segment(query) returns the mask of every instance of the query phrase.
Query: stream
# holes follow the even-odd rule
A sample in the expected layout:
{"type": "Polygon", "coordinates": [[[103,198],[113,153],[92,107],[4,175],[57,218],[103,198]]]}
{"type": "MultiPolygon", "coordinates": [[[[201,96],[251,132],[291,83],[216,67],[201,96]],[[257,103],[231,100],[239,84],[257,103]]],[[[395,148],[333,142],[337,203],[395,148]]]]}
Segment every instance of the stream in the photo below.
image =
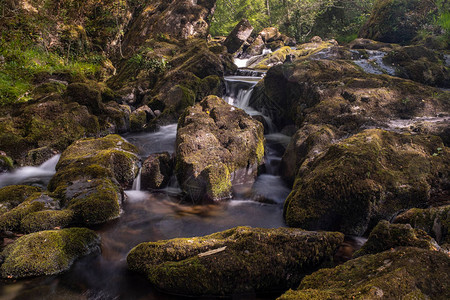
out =
{"type": "MultiPolygon", "coordinates": [[[[244,226],[275,228],[285,226],[282,215],[283,203],[290,191],[281,179],[278,172],[282,154],[290,138],[277,132],[271,125],[266,138],[266,173],[260,175],[252,187],[240,187],[234,190],[234,196],[231,200],[209,205],[192,205],[181,201],[181,191],[174,177],[168,188],[152,193],[140,190],[140,175],[136,180],[132,190],[126,191],[127,199],[123,205],[123,213],[120,218],[94,229],[98,232],[102,240],[102,251],[101,255],[83,257],[74,263],[69,271],[61,275],[22,280],[15,282],[3,282],[0,286],[0,299],[28,299],[32,298],[47,299],[180,299],[180,296],[173,296],[158,292],[141,276],[128,271],[126,265],[126,256],[131,249],[140,243],[182,237],[202,236],[237,226],[244,226]]],[[[177,124],[160,127],[158,132],[127,134],[123,137],[138,147],[142,161],[150,154],[165,151],[174,153],[177,124]]],[[[60,156],[56,156],[39,167],[25,167],[10,173],[0,175],[0,186],[16,184],[31,184],[45,186],[55,172],[55,166],[60,156]]],[[[254,86],[261,78],[261,73],[255,72],[256,77],[248,76],[233,76],[225,78],[227,88],[226,101],[246,111],[251,115],[262,115],[247,105],[254,86]]],[[[246,295],[241,299],[264,299],[269,296],[246,295]]],[[[266,124],[271,124],[271,120],[264,116],[266,124]]]]}

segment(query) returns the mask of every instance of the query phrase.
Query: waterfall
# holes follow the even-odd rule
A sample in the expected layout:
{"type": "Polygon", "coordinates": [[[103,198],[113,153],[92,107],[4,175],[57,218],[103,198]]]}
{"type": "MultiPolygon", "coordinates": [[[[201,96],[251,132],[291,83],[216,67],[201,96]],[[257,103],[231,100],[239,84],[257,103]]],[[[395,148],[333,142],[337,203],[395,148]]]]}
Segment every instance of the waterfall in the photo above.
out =
{"type": "Polygon", "coordinates": [[[136,191],[140,191],[141,189],[141,176],[142,168],[140,168],[137,176],[134,181],[132,186],[132,190],[136,191]]]}

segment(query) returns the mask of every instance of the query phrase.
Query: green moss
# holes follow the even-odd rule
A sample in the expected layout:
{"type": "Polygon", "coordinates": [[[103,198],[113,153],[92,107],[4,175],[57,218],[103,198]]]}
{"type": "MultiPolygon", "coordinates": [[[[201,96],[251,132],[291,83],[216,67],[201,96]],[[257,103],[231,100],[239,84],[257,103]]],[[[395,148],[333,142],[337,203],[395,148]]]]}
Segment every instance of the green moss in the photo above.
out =
{"type": "Polygon", "coordinates": [[[230,172],[228,168],[224,163],[218,163],[213,165],[207,166],[202,172],[200,176],[204,179],[207,184],[206,190],[208,194],[208,198],[215,201],[217,200],[226,199],[230,197],[232,185],[231,184],[231,179],[230,172]]]}
{"type": "Polygon", "coordinates": [[[12,169],[13,167],[13,160],[8,156],[4,155],[0,155],[0,170],[4,170],[8,171],[12,169]]]}
{"type": "Polygon", "coordinates": [[[120,213],[121,193],[120,189],[109,179],[96,179],[91,182],[91,187],[87,191],[83,192],[75,198],[71,199],[68,204],[68,208],[74,212],[74,222],[78,224],[89,225],[100,224],[118,217],[120,213]]]}
{"type": "Polygon", "coordinates": [[[416,247],[431,250],[436,250],[435,242],[423,230],[416,230],[407,224],[391,224],[387,221],[383,220],[372,230],[366,243],[353,255],[355,257],[382,252],[389,249],[402,246],[409,247],[416,247]]]}
{"type": "Polygon", "coordinates": [[[60,273],[69,269],[75,259],[81,256],[86,255],[93,251],[98,251],[99,243],[99,238],[94,231],[84,228],[73,228],[68,229],[37,232],[21,237],[12,244],[6,247],[0,255],[3,259],[3,263],[0,269],[3,278],[22,278],[34,276],[51,275],[60,273]]]}
{"type": "Polygon", "coordinates": [[[145,274],[151,283],[164,290],[174,293],[193,296],[206,295],[229,295],[239,293],[274,291],[298,284],[304,274],[314,269],[329,257],[343,240],[343,235],[339,233],[313,232],[307,232],[297,229],[280,228],[276,229],[267,229],[243,227],[238,227],[207,236],[178,239],[140,244],[131,250],[127,258],[127,262],[130,269],[145,274]]]}
{"type": "Polygon", "coordinates": [[[448,283],[449,277],[448,270],[450,264],[447,255],[439,252],[415,248],[400,248],[384,252],[374,255],[368,255],[349,261],[344,264],[332,269],[322,269],[304,278],[297,291],[291,291],[279,298],[280,300],[297,299],[370,299],[385,298],[390,299],[446,299],[449,292],[448,283]]]}
{"type": "Polygon", "coordinates": [[[430,136],[416,136],[404,135],[378,130],[367,130],[331,146],[327,151],[299,173],[294,184],[294,189],[287,199],[285,205],[285,216],[288,226],[298,226],[304,228],[318,228],[332,230],[340,230],[350,234],[363,234],[368,227],[371,220],[376,222],[380,219],[389,219],[393,214],[401,209],[423,205],[429,201],[432,192],[431,185],[435,184],[440,172],[445,172],[448,159],[440,156],[432,156],[433,149],[444,148],[440,139],[430,136]]]}
{"type": "Polygon", "coordinates": [[[73,210],[44,210],[29,214],[21,220],[21,231],[26,233],[39,232],[37,231],[49,230],[58,228],[59,229],[67,227],[71,224],[74,216],[73,210]]]}
{"type": "Polygon", "coordinates": [[[22,185],[13,185],[11,186],[7,186],[0,189],[0,213],[8,211],[13,208],[17,206],[23,202],[29,197],[33,194],[41,191],[41,189],[37,187],[22,185]]]}
{"type": "Polygon", "coordinates": [[[20,224],[23,218],[30,214],[44,209],[45,205],[41,202],[26,201],[22,203],[16,207],[5,213],[0,216],[0,231],[20,231],[20,224]]]}

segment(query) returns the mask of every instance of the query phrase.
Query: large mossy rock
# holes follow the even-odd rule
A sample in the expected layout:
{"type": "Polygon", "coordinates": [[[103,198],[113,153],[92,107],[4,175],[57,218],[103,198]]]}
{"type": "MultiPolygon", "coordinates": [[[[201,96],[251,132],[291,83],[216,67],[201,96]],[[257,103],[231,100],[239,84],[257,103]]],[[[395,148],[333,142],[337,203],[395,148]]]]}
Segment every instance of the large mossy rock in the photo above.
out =
{"type": "Polygon", "coordinates": [[[263,163],[264,151],[264,130],[261,123],[253,119],[242,110],[229,105],[222,99],[215,96],[208,96],[193,107],[189,107],[179,119],[176,144],[176,174],[181,187],[193,201],[210,200],[218,200],[230,197],[232,185],[254,180],[257,174],[258,167],[263,163]]]}
{"type": "Polygon", "coordinates": [[[439,52],[428,49],[422,46],[406,46],[390,51],[384,59],[384,61],[390,65],[392,65],[397,69],[397,73],[400,77],[413,80],[428,85],[446,88],[450,88],[450,68],[446,66],[444,57],[439,52]]]}
{"type": "Polygon", "coordinates": [[[284,212],[287,225],[309,229],[337,230],[349,234],[362,235],[371,224],[375,225],[380,219],[388,219],[401,209],[425,206],[438,200],[446,193],[450,159],[449,150],[438,137],[403,134],[374,129],[364,131],[331,146],[311,162],[303,164],[300,168],[294,184],[293,190],[286,200],[284,212]]]}
{"type": "Polygon", "coordinates": [[[124,37],[123,46],[125,52],[133,51],[143,45],[149,38],[168,36],[178,39],[201,38],[206,38],[209,28],[209,21],[214,11],[216,0],[205,0],[199,1],[179,0],[171,1],[153,0],[147,2],[144,6],[134,17],[131,22],[131,25],[124,37]]]}
{"type": "Polygon", "coordinates": [[[329,124],[347,132],[358,132],[364,126],[389,126],[389,121],[393,119],[411,119],[417,117],[434,117],[441,112],[449,112],[448,92],[426,86],[407,80],[384,75],[378,75],[368,74],[349,61],[329,60],[299,60],[291,64],[278,65],[270,69],[264,79],[257,84],[250,100],[250,106],[267,114],[279,128],[294,124],[300,127],[304,124],[329,124]]]}
{"type": "Polygon", "coordinates": [[[450,205],[446,205],[444,206],[427,208],[427,209],[414,208],[400,214],[401,215],[396,216],[393,222],[401,224],[409,224],[413,227],[424,231],[434,238],[440,245],[450,249],[450,237],[449,233],[450,223],[450,205]]]}
{"type": "Polygon", "coordinates": [[[315,269],[322,263],[330,258],[343,240],[343,234],[328,232],[310,232],[297,229],[282,228],[274,229],[264,229],[244,227],[235,228],[203,237],[186,238],[155,242],[143,243],[132,249],[127,258],[128,265],[131,270],[145,274],[152,284],[161,289],[171,293],[195,296],[202,295],[226,295],[283,290],[299,283],[303,276],[315,269]]]}
{"type": "Polygon", "coordinates": [[[110,135],[103,138],[94,139],[94,138],[83,139],[76,142],[64,151],[56,167],[57,172],[51,180],[48,187],[62,202],[62,208],[67,208],[73,212],[73,222],[77,224],[88,225],[103,223],[119,216],[123,195],[123,188],[130,188],[138,171],[138,149],[117,135],[110,135]]]}
{"type": "Polygon", "coordinates": [[[406,44],[410,42],[415,38],[419,31],[426,24],[431,21],[436,10],[436,6],[432,1],[412,0],[377,0],[373,10],[369,19],[359,32],[359,37],[390,43],[397,43],[406,44]]]}
{"type": "Polygon", "coordinates": [[[84,228],[73,228],[69,229],[47,231],[43,231],[23,236],[18,239],[12,244],[6,247],[0,255],[2,262],[0,269],[2,278],[23,278],[27,277],[58,274],[69,269],[73,262],[78,258],[87,254],[100,251],[100,238],[94,231],[84,228]]]}
{"type": "Polygon", "coordinates": [[[448,283],[450,279],[450,258],[445,253],[416,248],[399,248],[394,250],[365,256],[349,261],[344,264],[332,269],[323,269],[304,278],[297,290],[291,290],[277,299],[279,300],[306,299],[423,299],[447,299],[450,294],[450,287],[448,283]]]}
{"type": "Polygon", "coordinates": [[[437,250],[438,247],[435,241],[423,231],[419,229],[414,229],[408,224],[390,224],[388,221],[384,220],[379,222],[371,232],[367,241],[353,256],[357,257],[369,254],[375,254],[394,248],[403,246],[406,247],[413,247],[431,250],[437,250]]]}

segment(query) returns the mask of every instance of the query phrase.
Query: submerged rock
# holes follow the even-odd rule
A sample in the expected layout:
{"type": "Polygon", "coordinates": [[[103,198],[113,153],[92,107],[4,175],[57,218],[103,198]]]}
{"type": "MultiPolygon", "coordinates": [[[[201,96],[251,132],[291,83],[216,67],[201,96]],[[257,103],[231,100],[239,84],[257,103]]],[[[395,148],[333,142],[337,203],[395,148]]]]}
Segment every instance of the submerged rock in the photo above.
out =
{"type": "Polygon", "coordinates": [[[448,271],[450,267],[450,258],[445,253],[416,248],[398,248],[393,250],[373,255],[368,255],[349,261],[342,265],[331,269],[322,269],[304,278],[297,290],[291,290],[277,299],[279,300],[306,299],[350,299],[354,298],[371,299],[447,299],[450,292],[449,284],[450,276],[448,271]]]}
{"type": "Polygon", "coordinates": [[[235,228],[203,237],[187,238],[147,243],[143,243],[132,249],[127,258],[128,265],[131,270],[145,274],[152,284],[161,289],[171,293],[195,296],[204,295],[216,295],[220,296],[247,293],[255,293],[282,290],[297,284],[304,275],[317,268],[320,264],[329,259],[342,241],[344,236],[340,233],[324,232],[309,232],[298,229],[281,228],[275,229],[264,229],[244,227],[235,228]]]}
{"type": "Polygon", "coordinates": [[[72,228],[68,229],[47,231],[43,231],[23,236],[18,239],[12,244],[6,247],[0,255],[3,263],[0,268],[2,278],[23,278],[35,276],[52,275],[60,273],[69,269],[73,262],[78,258],[87,254],[100,251],[100,238],[94,231],[84,228],[72,228]]]}
{"type": "Polygon", "coordinates": [[[238,184],[253,181],[257,174],[258,166],[263,163],[264,151],[263,125],[249,116],[244,111],[227,104],[224,100],[214,96],[208,96],[195,106],[188,108],[180,118],[178,125],[176,148],[176,173],[181,187],[193,201],[210,200],[218,200],[230,197],[232,184],[238,184]]]}
{"type": "Polygon", "coordinates": [[[423,231],[419,229],[414,229],[408,224],[391,224],[387,221],[384,220],[379,222],[371,232],[368,239],[362,248],[355,253],[355,257],[357,257],[369,254],[375,254],[394,248],[402,246],[409,247],[414,247],[431,250],[437,250],[438,247],[435,241],[423,231]]]}
{"type": "Polygon", "coordinates": [[[331,146],[314,160],[301,166],[297,175],[292,192],[286,200],[284,212],[287,225],[310,229],[337,230],[348,234],[362,235],[370,225],[381,219],[391,219],[399,210],[427,205],[440,198],[441,194],[445,193],[449,169],[450,157],[448,148],[443,145],[440,138],[433,136],[417,136],[377,130],[366,130],[331,146]],[[443,152],[436,153],[438,148],[443,152]]]}
{"type": "Polygon", "coordinates": [[[449,233],[450,223],[450,205],[446,205],[439,207],[433,207],[425,209],[414,208],[400,214],[401,215],[396,216],[393,222],[401,224],[408,224],[417,229],[423,230],[431,236],[441,245],[450,250],[450,237],[449,233]]]}

